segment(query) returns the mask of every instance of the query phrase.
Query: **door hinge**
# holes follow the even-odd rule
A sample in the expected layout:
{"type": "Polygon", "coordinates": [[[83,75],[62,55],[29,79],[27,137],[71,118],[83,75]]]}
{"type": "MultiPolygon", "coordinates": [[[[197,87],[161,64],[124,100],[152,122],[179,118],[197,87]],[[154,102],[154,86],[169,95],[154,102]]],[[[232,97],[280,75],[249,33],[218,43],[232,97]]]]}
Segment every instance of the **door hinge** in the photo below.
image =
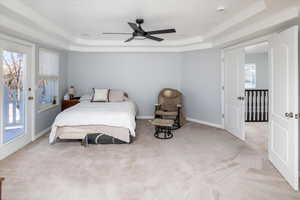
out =
{"type": "Polygon", "coordinates": [[[223,119],[225,117],[223,113],[222,116],[223,119]]]}
{"type": "Polygon", "coordinates": [[[226,87],[222,86],[222,90],[226,89],[224,88],[226,87]]]}

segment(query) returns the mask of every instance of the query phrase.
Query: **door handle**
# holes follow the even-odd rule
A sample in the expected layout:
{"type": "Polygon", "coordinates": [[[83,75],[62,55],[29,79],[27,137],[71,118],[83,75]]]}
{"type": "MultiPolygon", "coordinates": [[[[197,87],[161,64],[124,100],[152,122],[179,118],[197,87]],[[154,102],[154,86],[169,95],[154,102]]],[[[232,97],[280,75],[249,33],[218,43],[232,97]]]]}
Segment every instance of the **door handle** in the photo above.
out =
{"type": "Polygon", "coordinates": [[[29,100],[33,100],[35,98],[33,96],[29,96],[28,99],[29,100]]]}
{"type": "Polygon", "coordinates": [[[241,96],[236,98],[239,99],[237,100],[243,101],[244,99],[245,98],[241,96]]]}
{"type": "Polygon", "coordinates": [[[294,118],[294,113],[292,112],[288,113],[285,113],[285,117],[290,118],[294,118]]]}

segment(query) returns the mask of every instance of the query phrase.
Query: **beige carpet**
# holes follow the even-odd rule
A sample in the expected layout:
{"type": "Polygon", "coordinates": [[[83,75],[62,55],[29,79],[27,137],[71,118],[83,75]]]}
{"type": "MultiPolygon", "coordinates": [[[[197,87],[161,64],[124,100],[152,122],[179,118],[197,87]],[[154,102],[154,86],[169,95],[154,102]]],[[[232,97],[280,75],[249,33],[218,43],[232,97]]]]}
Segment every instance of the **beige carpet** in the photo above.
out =
{"type": "Polygon", "coordinates": [[[137,128],[138,139],[131,145],[106,145],[90,146],[86,148],[81,147],[79,143],[59,143],[53,146],[48,145],[46,136],[4,160],[0,162],[0,176],[5,176],[4,189],[4,200],[148,200],[281,200],[300,199],[300,194],[293,191],[266,159],[265,153],[249,144],[245,144],[224,131],[189,122],[184,128],[176,131],[174,139],[166,141],[158,140],[153,137],[153,129],[146,120],[139,120],[137,128]]]}

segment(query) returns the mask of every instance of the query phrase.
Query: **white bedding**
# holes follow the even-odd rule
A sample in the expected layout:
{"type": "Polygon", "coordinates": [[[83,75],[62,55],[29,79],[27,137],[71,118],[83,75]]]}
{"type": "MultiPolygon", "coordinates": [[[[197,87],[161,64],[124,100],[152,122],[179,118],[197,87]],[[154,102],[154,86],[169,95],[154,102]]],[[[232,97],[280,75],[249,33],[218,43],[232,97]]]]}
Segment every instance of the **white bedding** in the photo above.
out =
{"type": "Polygon", "coordinates": [[[56,135],[57,128],[67,126],[76,126],[99,125],[104,125],[118,127],[129,128],[131,136],[135,136],[135,125],[136,108],[135,104],[131,101],[126,101],[122,102],[104,102],[106,103],[98,102],[82,102],[60,113],[56,118],[51,131],[49,138],[49,143],[54,143],[57,136],[56,135]]]}

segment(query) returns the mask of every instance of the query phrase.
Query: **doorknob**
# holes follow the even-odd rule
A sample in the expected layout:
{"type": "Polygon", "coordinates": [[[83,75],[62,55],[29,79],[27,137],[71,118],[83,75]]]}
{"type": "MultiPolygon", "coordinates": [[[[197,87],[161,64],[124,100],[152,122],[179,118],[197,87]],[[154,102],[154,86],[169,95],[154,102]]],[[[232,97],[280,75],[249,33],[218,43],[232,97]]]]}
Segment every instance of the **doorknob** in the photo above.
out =
{"type": "Polygon", "coordinates": [[[29,100],[33,100],[34,99],[33,96],[29,96],[28,99],[29,100]]]}
{"type": "Polygon", "coordinates": [[[285,117],[290,118],[294,118],[294,116],[293,112],[289,112],[291,113],[285,113],[285,117]]]}
{"type": "Polygon", "coordinates": [[[241,96],[236,99],[243,101],[244,99],[245,98],[241,96]]]}

